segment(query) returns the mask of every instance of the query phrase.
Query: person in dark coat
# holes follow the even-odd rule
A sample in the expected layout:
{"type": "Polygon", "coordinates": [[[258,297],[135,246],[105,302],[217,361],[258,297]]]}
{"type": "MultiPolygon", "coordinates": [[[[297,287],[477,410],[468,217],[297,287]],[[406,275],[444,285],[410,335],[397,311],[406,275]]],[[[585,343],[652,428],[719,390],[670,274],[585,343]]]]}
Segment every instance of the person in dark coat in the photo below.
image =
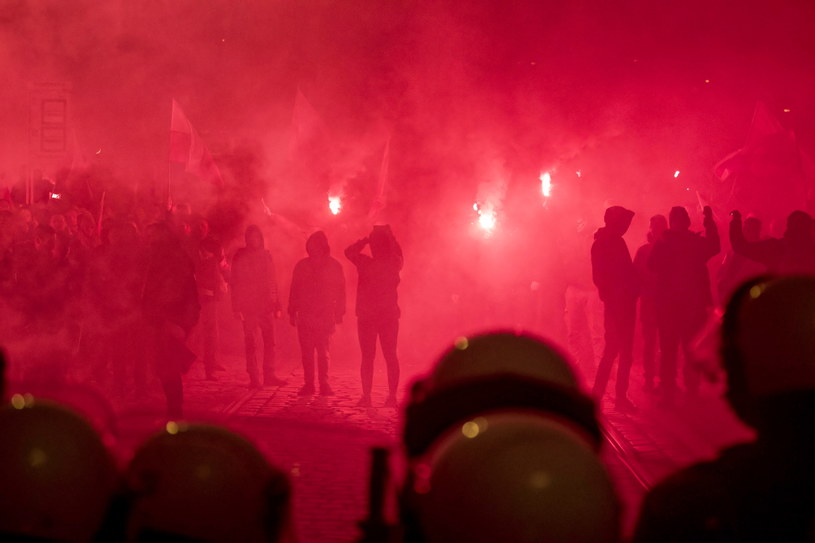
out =
{"type": "Polygon", "coordinates": [[[638,274],[641,287],[639,306],[639,313],[643,343],[643,351],[642,360],[644,376],[644,390],[651,392],[654,387],[654,380],[655,376],[658,332],[658,327],[656,305],[656,277],[647,264],[656,241],[669,226],[665,215],[658,214],[651,217],[646,243],[637,250],[633,262],[638,274]]]}
{"type": "Polygon", "coordinates": [[[346,248],[345,255],[358,269],[358,283],[356,305],[356,314],[358,318],[358,335],[362,355],[361,374],[363,395],[359,402],[359,406],[370,406],[373,375],[373,363],[376,351],[376,341],[378,336],[387,367],[389,390],[386,406],[397,406],[396,397],[400,373],[399,363],[397,355],[397,343],[400,313],[397,292],[403,260],[401,247],[394,236],[389,225],[379,225],[374,227],[369,236],[358,241],[346,248]],[[361,253],[370,244],[371,256],[361,253]]]}
{"type": "Polygon", "coordinates": [[[305,384],[299,391],[299,395],[310,395],[315,392],[314,361],[316,351],[318,377],[321,395],[326,396],[334,395],[328,381],[329,354],[329,339],[335,329],[335,325],[341,323],[345,312],[345,280],[341,264],[330,255],[330,248],[325,232],[319,231],[312,234],[306,242],[306,250],[309,256],[299,261],[294,268],[290,291],[288,310],[291,324],[297,327],[304,373],[305,384]]]}
{"type": "Polygon", "coordinates": [[[200,309],[193,264],[166,222],[149,225],[147,232],[149,244],[147,271],[141,298],[143,314],[147,330],[148,355],[154,364],[155,370],[162,384],[166,396],[168,417],[175,418],[183,416],[183,388],[182,377],[196,357],[186,346],[186,339],[198,320],[200,309]]]}
{"type": "Polygon", "coordinates": [[[633,539],[634,543],[666,542],[681,543],[722,543],[778,541],[788,543],[812,542],[815,523],[815,462],[815,424],[815,337],[812,333],[812,316],[815,312],[815,280],[811,277],[796,276],[774,279],[763,278],[749,282],[737,289],[725,311],[722,328],[722,358],[727,384],[726,398],[736,414],[757,433],[755,440],[728,447],[717,458],[686,467],[654,486],[645,497],[633,539]]]}
{"type": "Polygon", "coordinates": [[[627,396],[629,376],[633,358],[633,341],[639,281],[623,236],[629,227],[635,213],[618,205],[607,208],[604,217],[605,226],[600,228],[595,234],[595,240],[591,248],[592,277],[604,306],[605,346],[598,368],[592,394],[599,400],[604,395],[614,360],[619,357],[616,386],[616,404],[618,409],[629,410],[634,408],[627,396]]]}
{"type": "Polygon", "coordinates": [[[263,342],[263,385],[268,386],[282,386],[287,382],[277,377],[275,373],[274,329],[273,320],[282,314],[275,274],[275,269],[271,254],[265,247],[264,237],[259,227],[255,225],[249,225],[245,232],[246,246],[238,250],[233,259],[231,277],[232,299],[233,310],[243,325],[244,333],[247,370],[250,378],[250,388],[261,388],[260,376],[257,362],[256,347],[256,330],[260,329],[263,342]]]}
{"type": "Polygon", "coordinates": [[[740,211],[732,211],[729,231],[730,241],[735,253],[749,258],[766,266],[769,273],[778,274],[815,274],[815,240],[813,236],[813,221],[811,216],[806,212],[798,210],[792,212],[787,219],[786,229],[781,239],[775,238],[751,241],[745,237],[742,224],[742,217],[740,211]]]}
{"type": "Polygon", "coordinates": [[[195,272],[201,307],[200,334],[203,351],[202,361],[204,365],[206,378],[210,380],[218,380],[214,372],[226,369],[219,364],[216,358],[219,340],[218,313],[218,306],[226,291],[226,283],[224,272],[226,266],[223,248],[220,242],[212,236],[207,236],[198,243],[197,252],[195,260],[195,272]]]}
{"type": "Polygon", "coordinates": [[[665,404],[672,401],[677,389],[676,378],[678,350],[681,345],[684,356],[684,382],[688,393],[696,393],[700,384],[700,374],[696,367],[692,344],[697,335],[703,327],[713,306],[713,302],[707,262],[720,251],[720,240],[710,207],[703,208],[705,236],[689,230],[690,218],[685,207],[672,207],[669,216],[669,228],[656,243],[649,259],[649,266],[656,276],[656,293],[660,348],[660,379],[659,390],[665,404]]]}

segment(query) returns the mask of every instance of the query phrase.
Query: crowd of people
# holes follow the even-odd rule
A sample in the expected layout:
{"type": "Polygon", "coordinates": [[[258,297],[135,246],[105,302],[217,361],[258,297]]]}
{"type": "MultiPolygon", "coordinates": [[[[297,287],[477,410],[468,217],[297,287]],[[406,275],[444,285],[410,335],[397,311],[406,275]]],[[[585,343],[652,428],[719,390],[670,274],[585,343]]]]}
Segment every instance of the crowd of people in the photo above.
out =
{"type": "MultiPolygon", "coordinates": [[[[520,332],[494,332],[458,340],[439,360],[428,376],[414,384],[405,411],[401,447],[404,473],[397,491],[398,519],[390,523],[382,513],[387,485],[381,454],[371,473],[370,514],[360,525],[362,542],[622,542],[619,498],[600,456],[602,434],[593,399],[582,393],[572,366],[558,348],[537,337],[520,332]]],[[[0,535],[13,541],[211,541],[296,541],[291,521],[291,488],[286,474],[271,466],[247,440],[218,426],[173,423],[141,445],[123,470],[118,469],[100,437],[85,420],[66,409],[17,394],[0,411],[1,452],[0,535]]],[[[815,409],[815,349],[811,321],[815,310],[815,276],[793,276],[754,278],[737,289],[727,307],[721,333],[721,360],[727,379],[727,400],[744,422],[756,430],[756,440],[725,449],[718,458],[681,469],[652,488],[645,499],[631,540],[635,542],[683,542],[812,541],[815,435],[811,422],[815,409]]]]}
{"type": "Polygon", "coordinates": [[[604,218],[605,225],[596,232],[591,249],[592,278],[604,308],[604,345],[593,386],[593,396],[603,398],[615,359],[617,363],[615,399],[617,408],[624,411],[637,410],[627,396],[632,363],[637,309],[638,305],[643,343],[642,362],[645,391],[659,395],[661,405],[672,406],[679,389],[677,378],[680,350],[683,358],[682,371],[684,390],[687,395],[697,395],[705,369],[699,354],[700,336],[708,323],[720,317],[721,307],[744,280],[767,273],[779,275],[815,274],[815,239],[812,216],[801,210],[790,213],[783,238],[760,238],[761,223],[755,216],[743,221],[739,211],[732,211],[729,229],[731,251],[725,257],[714,281],[710,276],[708,262],[722,251],[719,232],[710,206],[703,209],[703,233],[691,231],[691,219],[685,207],[673,207],[667,217],[658,214],[650,218],[647,243],[637,249],[633,260],[623,237],[630,225],[635,212],[613,205],[606,210],[604,218]],[[713,294],[714,290],[718,293],[718,304],[713,294]]]}
{"type": "MultiPolygon", "coordinates": [[[[219,305],[229,296],[234,316],[242,324],[249,388],[283,386],[287,381],[276,374],[275,320],[282,316],[285,294],[279,291],[274,258],[265,243],[263,229],[254,223],[245,227],[245,245],[227,256],[223,241],[209,232],[208,222],[185,205],[177,205],[172,211],[96,217],[86,210],[45,199],[31,208],[0,199],[0,326],[9,348],[26,360],[14,366],[14,378],[25,381],[64,381],[70,372],[70,361],[82,359],[90,368],[90,379],[102,388],[121,394],[127,389],[142,398],[153,376],[158,377],[166,397],[168,417],[177,418],[183,416],[183,376],[198,357],[202,361],[207,379],[215,380],[224,368],[219,361],[219,305]],[[189,347],[194,329],[199,341],[194,353],[189,347]]],[[[400,246],[389,225],[376,225],[368,235],[347,248],[344,255],[358,270],[356,310],[361,358],[361,383],[360,406],[370,406],[377,337],[387,365],[389,393],[386,406],[396,407],[400,371],[397,350],[400,312],[397,293],[403,256],[400,246]]],[[[306,257],[294,267],[286,312],[300,342],[304,381],[299,395],[334,395],[329,380],[329,338],[345,315],[346,292],[343,268],[331,255],[327,234],[317,230],[305,242],[306,257]],[[319,388],[315,387],[315,355],[319,388]]]]}
{"type": "MultiPolygon", "coordinates": [[[[0,464],[0,537],[43,541],[292,541],[290,481],[243,438],[219,427],[177,422],[183,417],[183,376],[197,356],[188,347],[189,334],[198,325],[204,336],[202,358],[207,378],[218,379],[217,306],[230,291],[233,311],[243,326],[249,387],[279,386],[286,382],[276,373],[273,320],[284,312],[273,259],[258,225],[246,226],[243,246],[227,259],[221,242],[209,234],[206,221],[182,208],[141,221],[123,217],[96,218],[85,210],[18,207],[0,203],[0,273],[4,337],[30,342],[25,365],[1,369],[19,379],[63,379],[72,356],[87,357],[98,380],[110,379],[113,388],[144,387],[152,373],[160,379],[167,401],[168,426],[140,447],[122,471],[95,430],[70,410],[19,394],[0,410],[3,460],[0,464]],[[18,488],[37,488],[20,496],[18,488]]],[[[692,232],[689,212],[681,206],[651,218],[647,242],[632,258],[624,237],[635,213],[613,205],[586,256],[604,311],[605,341],[591,396],[583,393],[569,357],[547,341],[522,332],[498,332],[458,339],[423,380],[413,384],[404,412],[402,451],[406,460],[399,496],[399,526],[390,526],[376,510],[363,525],[365,541],[621,541],[620,503],[609,475],[598,454],[603,438],[596,412],[617,361],[616,404],[620,410],[636,409],[627,397],[638,302],[643,334],[644,385],[670,406],[678,392],[678,355],[683,354],[684,391],[695,394],[701,381],[693,343],[716,307],[707,264],[722,248],[711,208],[702,210],[703,233],[692,232]]],[[[721,328],[721,367],[727,379],[727,398],[737,415],[756,431],[757,440],[725,450],[718,459],[684,468],[652,489],[644,500],[633,541],[811,541],[815,523],[812,414],[815,407],[815,345],[811,322],[815,311],[815,243],[812,218],[802,210],[790,213],[783,238],[761,238],[758,220],[732,212],[728,229],[731,248],[717,279],[719,296],[728,299],[721,328]]],[[[404,254],[390,227],[382,224],[343,251],[358,273],[356,313],[361,359],[361,406],[370,406],[377,338],[387,367],[389,394],[385,405],[396,407],[400,371],[397,348],[400,313],[397,293],[404,254]]],[[[286,310],[300,342],[304,382],[298,394],[330,396],[329,338],[345,315],[345,276],[324,232],[316,231],[305,241],[306,256],[295,265],[286,310]]]]}

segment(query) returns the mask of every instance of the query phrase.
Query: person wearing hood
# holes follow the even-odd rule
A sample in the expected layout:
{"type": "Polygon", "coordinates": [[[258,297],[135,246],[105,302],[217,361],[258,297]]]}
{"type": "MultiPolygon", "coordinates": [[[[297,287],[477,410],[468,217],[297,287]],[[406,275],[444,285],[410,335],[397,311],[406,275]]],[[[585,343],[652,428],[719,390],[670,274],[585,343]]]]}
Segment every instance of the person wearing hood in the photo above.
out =
{"type": "Polygon", "coordinates": [[[364,407],[370,407],[373,376],[373,366],[376,350],[376,341],[378,336],[387,367],[389,394],[385,406],[396,407],[397,403],[396,397],[400,373],[399,363],[397,355],[397,342],[400,312],[397,300],[397,287],[400,281],[399,275],[403,264],[402,250],[391,230],[389,225],[376,225],[369,236],[358,241],[346,248],[345,255],[358,269],[358,283],[356,303],[356,314],[358,318],[358,335],[362,355],[361,374],[363,394],[358,405],[364,407]],[[361,253],[366,245],[370,245],[371,256],[361,253]]]}
{"type": "Polygon", "coordinates": [[[738,210],[731,212],[731,221],[729,231],[729,236],[734,252],[766,266],[768,272],[781,275],[794,274],[815,274],[815,240],[813,236],[813,221],[811,216],[803,211],[797,210],[790,213],[787,219],[786,229],[781,239],[775,238],[770,238],[762,240],[750,240],[745,234],[743,227],[741,214],[738,210]]]}
{"type": "Polygon", "coordinates": [[[639,288],[639,279],[623,236],[627,231],[635,213],[620,206],[611,206],[605,212],[604,219],[605,225],[595,233],[595,240],[591,248],[592,277],[604,306],[605,346],[598,368],[593,388],[593,395],[599,401],[605,392],[614,360],[619,357],[616,386],[616,407],[621,410],[630,410],[635,409],[627,397],[629,376],[633,358],[633,341],[635,325],[636,305],[639,288]]]}
{"type": "Polygon", "coordinates": [[[233,311],[238,319],[242,321],[244,331],[247,371],[250,378],[250,388],[261,388],[256,352],[256,330],[260,329],[263,342],[263,385],[268,386],[282,386],[287,382],[277,377],[275,371],[274,333],[273,320],[282,314],[275,274],[275,269],[271,254],[266,249],[263,235],[258,225],[249,225],[245,232],[246,246],[238,250],[233,259],[231,281],[233,311]]]}
{"type": "Polygon", "coordinates": [[[330,255],[330,248],[325,232],[317,231],[310,236],[306,243],[307,257],[299,261],[295,266],[292,277],[288,309],[291,324],[297,328],[304,374],[304,386],[299,390],[299,395],[304,396],[315,394],[315,350],[320,395],[325,396],[333,395],[328,378],[329,356],[329,339],[335,329],[335,325],[341,323],[345,312],[346,295],[344,274],[340,263],[330,255]]]}
{"type": "Polygon", "coordinates": [[[665,404],[671,404],[677,388],[676,379],[678,350],[681,344],[684,356],[684,381],[687,392],[695,394],[700,386],[700,375],[695,363],[693,341],[704,325],[713,306],[713,301],[707,263],[714,256],[720,252],[720,242],[717,228],[710,206],[703,209],[705,235],[690,231],[690,218],[685,207],[676,206],[671,209],[669,216],[669,228],[656,243],[647,264],[656,276],[656,295],[660,350],[660,383],[658,389],[665,404]]]}
{"type": "Polygon", "coordinates": [[[640,293],[639,312],[643,342],[642,361],[644,377],[644,390],[652,393],[654,386],[658,331],[658,326],[656,312],[656,278],[648,266],[650,255],[657,240],[659,240],[663,232],[668,229],[668,221],[664,215],[659,214],[651,217],[647,237],[647,243],[639,247],[633,261],[639,277],[641,289],[640,293]]]}

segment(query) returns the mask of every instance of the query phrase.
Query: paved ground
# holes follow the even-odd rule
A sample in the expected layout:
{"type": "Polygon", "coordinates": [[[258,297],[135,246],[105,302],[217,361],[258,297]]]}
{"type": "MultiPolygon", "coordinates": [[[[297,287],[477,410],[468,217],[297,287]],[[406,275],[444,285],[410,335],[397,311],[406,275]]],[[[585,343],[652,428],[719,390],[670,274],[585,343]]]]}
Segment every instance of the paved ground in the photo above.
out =
{"type": "MultiPolygon", "coordinates": [[[[301,397],[296,394],[303,381],[298,362],[281,361],[278,374],[289,381],[283,386],[254,391],[247,388],[248,380],[239,356],[223,358],[227,370],[218,374],[219,381],[205,381],[201,364],[195,365],[185,377],[186,412],[189,419],[225,424],[248,437],[281,469],[288,472],[293,482],[295,530],[301,542],[349,542],[360,535],[356,524],[365,516],[369,452],[372,446],[390,446],[398,463],[401,410],[383,407],[387,382],[383,366],[378,360],[372,408],[355,407],[360,394],[356,360],[350,356],[332,365],[332,385],[337,395],[330,397],[301,397]]],[[[721,400],[721,386],[707,385],[696,398],[681,398],[673,408],[660,407],[656,398],[641,392],[637,373],[632,376],[631,397],[640,408],[634,413],[617,413],[609,401],[601,403],[608,441],[602,454],[624,503],[625,525],[630,530],[645,489],[675,468],[713,455],[720,446],[750,437],[748,432],[737,422],[721,400]]],[[[116,437],[115,447],[123,464],[142,440],[163,427],[163,397],[156,382],[146,397],[135,398],[131,392],[111,399],[115,412],[115,425],[109,417],[99,423],[111,425],[116,437]]],[[[403,364],[403,390],[416,375],[425,369],[403,364]]],[[[91,405],[89,409],[99,415],[100,410],[91,405]]]]}

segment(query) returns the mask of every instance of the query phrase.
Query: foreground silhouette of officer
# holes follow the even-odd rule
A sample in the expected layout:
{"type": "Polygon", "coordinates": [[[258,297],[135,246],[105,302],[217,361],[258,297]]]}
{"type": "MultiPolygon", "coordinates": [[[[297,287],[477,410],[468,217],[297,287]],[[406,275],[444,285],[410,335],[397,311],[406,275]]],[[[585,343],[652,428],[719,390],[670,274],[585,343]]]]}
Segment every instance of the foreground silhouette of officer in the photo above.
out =
{"type": "Polygon", "coordinates": [[[815,278],[802,276],[752,281],[736,291],[726,310],[722,332],[722,358],[727,377],[727,399],[737,415],[757,431],[757,440],[725,449],[717,459],[685,468],[654,487],[645,499],[633,542],[637,543],[658,542],[735,542],[760,541],[811,542],[815,525],[815,424],[815,336],[812,332],[815,312],[815,278]]]}

